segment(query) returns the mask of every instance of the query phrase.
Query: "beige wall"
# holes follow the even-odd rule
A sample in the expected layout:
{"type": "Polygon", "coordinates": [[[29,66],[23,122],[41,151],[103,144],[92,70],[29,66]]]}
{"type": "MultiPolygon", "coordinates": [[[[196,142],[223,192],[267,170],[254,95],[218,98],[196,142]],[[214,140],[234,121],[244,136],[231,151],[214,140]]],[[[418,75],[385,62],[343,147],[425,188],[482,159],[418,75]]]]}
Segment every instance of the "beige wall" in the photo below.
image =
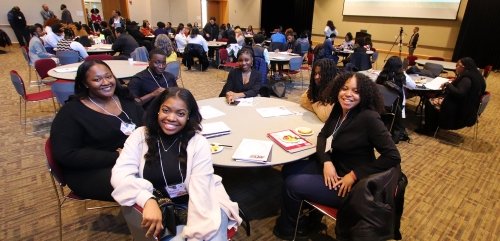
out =
{"type": "Polygon", "coordinates": [[[261,4],[261,0],[228,0],[229,16],[229,22],[234,26],[238,25],[245,28],[249,25],[252,25],[254,29],[260,29],[260,23],[261,15],[260,17],[261,4]]]}
{"type": "MultiPolygon", "coordinates": [[[[466,5],[468,0],[462,0],[458,15],[457,20],[412,19],[400,18],[364,17],[342,16],[343,0],[315,0],[312,34],[323,35],[323,30],[326,24],[327,20],[331,19],[334,23],[338,30],[340,38],[336,39],[336,43],[340,44],[348,31],[354,34],[361,29],[366,29],[372,36],[375,48],[384,51],[388,51],[391,47],[399,33],[400,27],[403,27],[407,35],[403,35],[403,43],[407,43],[412,33],[414,26],[420,26],[420,36],[417,49],[414,54],[425,56],[441,56],[450,59],[458,36],[466,5]]],[[[312,41],[322,41],[321,36],[314,36],[312,41]]],[[[396,45],[391,52],[396,54],[400,51],[396,45]]],[[[405,54],[409,51],[407,48],[403,46],[402,53],[405,54]]]]}

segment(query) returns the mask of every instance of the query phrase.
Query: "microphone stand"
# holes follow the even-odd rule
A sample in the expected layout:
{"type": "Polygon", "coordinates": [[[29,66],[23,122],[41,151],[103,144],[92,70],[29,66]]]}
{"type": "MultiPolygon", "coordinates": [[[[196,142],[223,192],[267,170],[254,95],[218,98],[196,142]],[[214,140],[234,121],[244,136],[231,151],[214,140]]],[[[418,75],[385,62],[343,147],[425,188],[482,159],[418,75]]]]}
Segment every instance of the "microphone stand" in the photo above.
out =
{"type": "Polygon", "coordinates": [[[384,64],[385,63],[394,46],[398,43],[398,39],[399,41],[399,56],[401,59],[402,47],[403,44],[402,41],[403,27],[400,27],[400,29],[399,33],[391,47],[386,56],[384,60],[384,64]]]}

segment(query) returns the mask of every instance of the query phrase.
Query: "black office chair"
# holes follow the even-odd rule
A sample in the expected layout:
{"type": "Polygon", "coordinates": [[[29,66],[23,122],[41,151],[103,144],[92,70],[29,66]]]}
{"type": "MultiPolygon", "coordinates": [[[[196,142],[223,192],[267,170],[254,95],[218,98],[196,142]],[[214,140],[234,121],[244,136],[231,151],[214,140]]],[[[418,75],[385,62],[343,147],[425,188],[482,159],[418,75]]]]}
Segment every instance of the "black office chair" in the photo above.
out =
{"type": "Polygon", "coordinates": [[[382,113],[382,118],[387,127],[388,131],[391,132],[395,121],[398,108],[400,108],[399,103],[399,96],[396,92],[389,89],[385,86],[383,85],[377,84],[377,86],[380,92],[383,97],[384,104],[386,111],[383,115],[382,113]]]}

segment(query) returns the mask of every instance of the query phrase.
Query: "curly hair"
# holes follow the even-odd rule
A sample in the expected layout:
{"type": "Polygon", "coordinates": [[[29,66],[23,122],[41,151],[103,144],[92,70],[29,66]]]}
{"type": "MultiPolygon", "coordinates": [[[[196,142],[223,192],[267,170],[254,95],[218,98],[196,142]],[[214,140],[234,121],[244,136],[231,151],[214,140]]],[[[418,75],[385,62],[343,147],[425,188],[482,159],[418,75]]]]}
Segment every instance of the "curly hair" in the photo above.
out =
{"type": "Polygon", "coordinates": [[[322,93],[326,88],[330,82],[334,79],[338,72],[337,69],[336,64],[333,60],[324,58],[326,59],[320,59],[314,62],[313,67],[311,72],[310,81],[309,87],[307,91],[307,95],[308,99],[314,102],[320,101],[320,103],[325,104],[332,104],[333,100],[332,96],[323,96],[322,93]],[[316,67],[320,67],[320,83],[321,84],[317,85],[314,79],[315,75],[315,71],[316,67]]]}
{"type": "Polygon", "coordinates": [[[169,37],[165,34],[159,34],[156,38],[154,43],[154,47],[157,48],[159,48],[165,51],[167,55],[165,56],[170,56],[174,50],[173,47],[172,42],[169,37]]]}
{"type": "Polygon", "coordinates": [[[123,98],[133,100],[133,98],[129,92],[128,88],[122,86],[120,82],[113,73],[110,67],[106,63],[101,60],[86,60],[78,67],[75,80],[75,93],[74,97],[78,99],[85,98],[89,96],[89,90],[86,86],[87,78],[88,73],[91,67],[95,65],[104,65],[112,73],[115,80],[115,93],[119,98],[123,98]]]}
{"type": "Polygon", "coordinates": [[[166,135],[161,129],[158,119],[158,114],[162,104],[169,98],[177,98],[181,100],[186,104],[188,113],[188,119],[186,124],[182,130],[177,134],[179,138],[180,146],[179,160],[184,170],[187,162],[187,146],[189,141],[197,132],[201,131],[201,124],[202,118],[196,100],[190,91],[184,88],[172,87],[162,92],[159,96],[154,99],[148,108],[145,116],[146,134],[146,143],[148,146],[148,152],[144,155],[147,165],[160,161],[158,151],[158,139],[166,135]]]}
{"type": "Polygon", "coordinates": [[[335,105],[339,103],[338,96],[342,88],[349,79],[355,78],[357,85],[357,90],[359,94],[360,99],[360,103],[354,108],[358,108],[362,110],[367,109],[373,110],[379,113],[384,113],[384,106],[382,97],[376,85],[370,78],[363,74],[350,72],[339,74],[329,85],[323,93],[328,96],[324,97],[325,98],[331,97],[335,105]]]}

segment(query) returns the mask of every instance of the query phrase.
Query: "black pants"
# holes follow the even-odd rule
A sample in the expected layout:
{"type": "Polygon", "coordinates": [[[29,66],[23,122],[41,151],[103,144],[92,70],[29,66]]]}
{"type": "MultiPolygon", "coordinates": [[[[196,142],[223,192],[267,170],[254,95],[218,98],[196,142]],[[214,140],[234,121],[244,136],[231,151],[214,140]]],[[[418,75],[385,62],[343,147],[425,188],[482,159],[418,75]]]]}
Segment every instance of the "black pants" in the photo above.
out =
{"type": "Polygon", "coordinates": [[[18,41],[21,47],[22,46],[28,46],[30,38],[30,36],[28,30],[25,28],[13,28],[13,30],[18,41]]]}

